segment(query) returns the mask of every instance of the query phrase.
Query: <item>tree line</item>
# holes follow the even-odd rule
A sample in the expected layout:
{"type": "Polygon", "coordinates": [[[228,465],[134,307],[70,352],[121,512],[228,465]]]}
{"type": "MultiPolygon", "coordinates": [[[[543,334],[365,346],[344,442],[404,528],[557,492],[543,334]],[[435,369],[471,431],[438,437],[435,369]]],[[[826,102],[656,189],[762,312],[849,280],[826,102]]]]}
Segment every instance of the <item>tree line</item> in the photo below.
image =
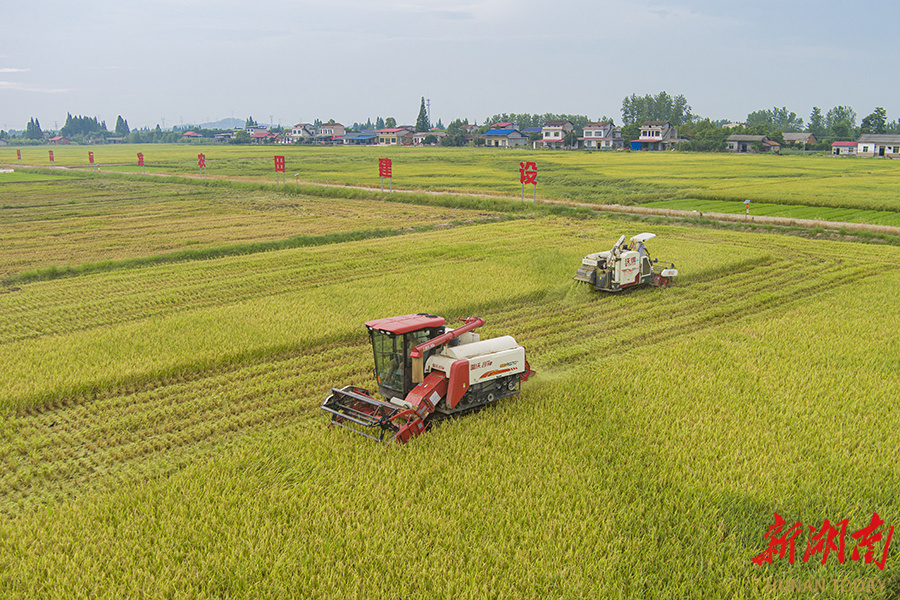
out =
{"type": "MultiPolygon", "coordinates": [[[[819,142],[813,149],[826,149],[834,140],[855,140],[862,133],[900,133],[900,120],[888,121],[885,109],[879,106],[857,124],[857,113],[849,106],[835,106],[824,112],[819,106],[814,107],[807,121],[786,107],[776,107],[757,110],[748,114],[745,122],[735,126],[725,120],[713,120],[695,115],[685,96],[662,92],[640,96],[633,94],[622,99],[622,135],[625,141],[639,137],[641,124],[648,121],[666,121],[679,128],[679,135],[689,140],[678,147],[686,150],[705,151],[724,150],[726,137],[733,133],[746,133],[769,136],[773,140],[784,143],[783,133],[806,132],[815,135],[819,142]]],[[[99,121],[97,117],[77,116],[67,113],[66,121],[59,134],[75,142],[85,142],[95,138],[120,137],[126,142],[143,143],[170,143],[184,141],[183,133],[190,129],[208,137],[227,130],[209,130],[196,127],[174,128],[170,131],[162,131],[158,124],[155,129],[130,130],[126,120],[119,114],[113,133],[108,130],[105,121],[99,121]]],[[[439,120],[434,128],[447,132],[441,145],[460,146],[470,144],[470,133],[483,133],[496,123],[504,122],[515,123],[519,129],[543,126],[546,122],[568,120],[576,127],[572,137],[583,135],[584,125],[596,121],[615,122],[608,116],[592,119],[585,115],[549,113],[497,113],[484,120],[482,126],[470,127],[468,119],[454,119],[446,128],[439,120]]],[[[348,132],[397,127],[396,119],[392,117],[383,118],[379,116],[374,121],[370,118],[364,123],[355,122],[347,128],[348,132]]],[[[28,122],[21,138],[33,143],[43,141],[46,135],[35,117],[28,122]]],[[[423,96],[415,126],[417,132],[432,130],[423,96]]],[[[233,143],[249,143],[249,136],[236,136],[233,143]]],[[[256,125],[256,121],[249,117],[245,125],[256,125]]],[[[5,132],[0,132],[0,138],[13,139],[5,132]]],[[[534,139],[541,138],[538,133],[530,135],[534,139]]],[[[317,119],[313,124],[317,126],[323,123],[317,119]]]]}

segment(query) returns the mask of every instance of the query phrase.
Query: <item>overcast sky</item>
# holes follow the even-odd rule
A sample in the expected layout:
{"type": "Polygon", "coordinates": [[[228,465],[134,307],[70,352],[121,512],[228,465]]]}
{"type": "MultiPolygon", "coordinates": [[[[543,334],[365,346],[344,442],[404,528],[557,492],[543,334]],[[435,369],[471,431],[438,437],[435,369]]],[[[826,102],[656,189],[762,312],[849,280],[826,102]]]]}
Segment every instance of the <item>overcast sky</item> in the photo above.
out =
{"type": "Polygon", "coordinates": [[[593,119],[608,115],[621,125],[621,99],[631,94],[684,94],[696,115],[717,119],[744,120],[750,111],[785,106],[807,121],[813,106],[851,105],[860,119],[883,105],[890,121],[900,118],[900,79],[897,68],[900,3],[895,0],[682,0],[659,2],[648,0],[312,0],[92,0],[83,4],[66,0],[38,0],[33,3],[2,0],[0,26],[0,129],[23,129],[32,116],[46,129],[63,125],[67,113],[99,117],[112,129],[119,114],[133,127],[198,123],[230,117],[284,125],[332,118],[344,124],[392,116],[401,124],[414,124],[422,97],[430,99],[432,122],[466,118],[472,123],[502,112],[583,114],[593,119]]]}

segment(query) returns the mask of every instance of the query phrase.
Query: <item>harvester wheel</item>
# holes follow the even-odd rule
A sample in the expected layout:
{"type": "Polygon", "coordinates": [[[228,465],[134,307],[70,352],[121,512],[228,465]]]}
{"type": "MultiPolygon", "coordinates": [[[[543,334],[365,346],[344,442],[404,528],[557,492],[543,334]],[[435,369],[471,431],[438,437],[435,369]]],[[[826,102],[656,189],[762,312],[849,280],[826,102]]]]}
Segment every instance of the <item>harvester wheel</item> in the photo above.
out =
{"type": "Polygon", "coordinates": [[[518,381],[516,377],[511,377],[508,382],[507,384],[507,388],[509,392],[515,391],[518,381]]]}

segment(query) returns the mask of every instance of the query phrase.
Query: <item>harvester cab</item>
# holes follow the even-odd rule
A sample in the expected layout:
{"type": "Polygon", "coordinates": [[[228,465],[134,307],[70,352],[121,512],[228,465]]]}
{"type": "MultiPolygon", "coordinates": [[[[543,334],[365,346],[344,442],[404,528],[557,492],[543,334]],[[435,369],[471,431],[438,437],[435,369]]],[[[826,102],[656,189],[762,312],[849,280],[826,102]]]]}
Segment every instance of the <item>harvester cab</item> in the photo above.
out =
{"type": "Polygon", "coordinates": [[[678,273],[673,263],[663,268],[656,267],[657,259],[652,260],[644,242],[656,237],[654,233],[641,233],[630,238],[630,244],[626,244],[624,234],[620,237],[610,250],[589,254],[583,257],[582,263],[574,277],[575,280],[591,284],[596,290],[618,292],[628,288],[649,285],[660,287],[668,287],[673,279],[678,273]]]}
{"type": "Polygon", "coordinates": [[[384,400],[377,399],[365,389],[354,386],[333,389],[320,408],[332,415],[330,424],[348,428],[373,440],[406,442],[411,437],[423,432],[435,418],[465,413],[520,391],[520,383],[534,374],[525,358],[525,351],[510,335],[482,341],[473,330],[485,323],[479,318],[460,319],[465,324],[455,329],[447,329],[443,317],[421,313],[374,320],[366,323],[374,354],[374,368],[379,394],[384,400]]]}

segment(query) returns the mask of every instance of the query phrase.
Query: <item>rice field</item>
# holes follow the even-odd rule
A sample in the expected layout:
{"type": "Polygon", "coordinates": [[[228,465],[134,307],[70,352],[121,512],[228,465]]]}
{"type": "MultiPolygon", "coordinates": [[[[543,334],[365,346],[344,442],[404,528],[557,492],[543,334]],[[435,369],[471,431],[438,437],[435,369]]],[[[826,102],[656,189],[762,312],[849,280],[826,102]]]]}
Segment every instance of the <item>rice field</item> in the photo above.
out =
{"type": "MultiPolygon", "coordinates": [[[[672,201],[713,201],[731,203],[736,213],[746,198],[761,204],[804,207],[809,215],[801,218],[823,219],[829,208],[895,213],[900,212],[896,191],[900,182],[900,163],[890,160],[821,156],[630,152],[573,152],[456,148],[317,147],[280,146],[246,147],[222,145],[177,144],[173,145],[124,145],[93,147],[95,159],[105,171],[138,174],[136,152],[144,153],[147,174],[199,176],[197,154],[205,153],[208,177],[275,182],[273,155],[285,155],[287,178],[311,182],[379,188],[378,157],[393,159],[393,187],[399,189],[488,193],[520,197],[519,161],[535,161],[538,167],[538,197],[601,204],[643,204],[672,201]]],[[[54,166],[87,170],[87,147],[62,146],[54,148],[54,166]]],[[[47,148],[23,148],[23,164],[50,167],[47,148]]],[[[15,150],[9,148],[0,152],[0,164],[15,165],[15,150]]]]}
{"type": "Polygon", "coordinates": [[[0,592],[9,598],[332,598],[587,598],[793,598],[788,588],[800,581],[815,598],[891,598],[900,590],[895,535],[885,567],[850,559],[850,535],[876,513],[891,527],[900,523],[895,494],[900,485],[897,448],[900,346],[897,337],[900,248],[609,217],[523,212],[354,199],[290,196],[269,191],[102,178],[85,181],[64,179],[21,190],[0,185],[0,199],[29,208],[2,214],[4,236],[44,212],[47,224],[18,243],[17,260],[37,269],[66,254],[69,262],[135,258],[186,247],[203,230],[202,247],[271,239],[294,234],[399,228],[397,235],[135,267],[127,264],[0,287],[0,592]],[[422,311],[454,318],[484,316],[483,336],[514,335],[538,375],[494,408],[441,425],[406,446],[378,446],[342,430],[329,429],[319,405],[332,385],[373,386],[371,351],[361,323],[371,318],[422,311]],[[571,280],[582,256],[646,229],[655,233],[650,255],[680,268],[674,287],[603,296],[571,280]],[[792,524],[815,525],[849,519],[847,561],[755,564],[776,511],[792,524]],[[80,219],[95,220],[96,236],[72,233],[80,219]],[[248,228],[202,226],[233,215],[248,228]],[[142,235],[131,218],[147,220],[159,235],[142,235]],[[120,236],[134,240],[113,251],[103,244],[120,236]],[[854,581],[859,590],[847,592],[832,581],[854,581]],[[62,216],[67,200],[81,217],[62,216]]]}

